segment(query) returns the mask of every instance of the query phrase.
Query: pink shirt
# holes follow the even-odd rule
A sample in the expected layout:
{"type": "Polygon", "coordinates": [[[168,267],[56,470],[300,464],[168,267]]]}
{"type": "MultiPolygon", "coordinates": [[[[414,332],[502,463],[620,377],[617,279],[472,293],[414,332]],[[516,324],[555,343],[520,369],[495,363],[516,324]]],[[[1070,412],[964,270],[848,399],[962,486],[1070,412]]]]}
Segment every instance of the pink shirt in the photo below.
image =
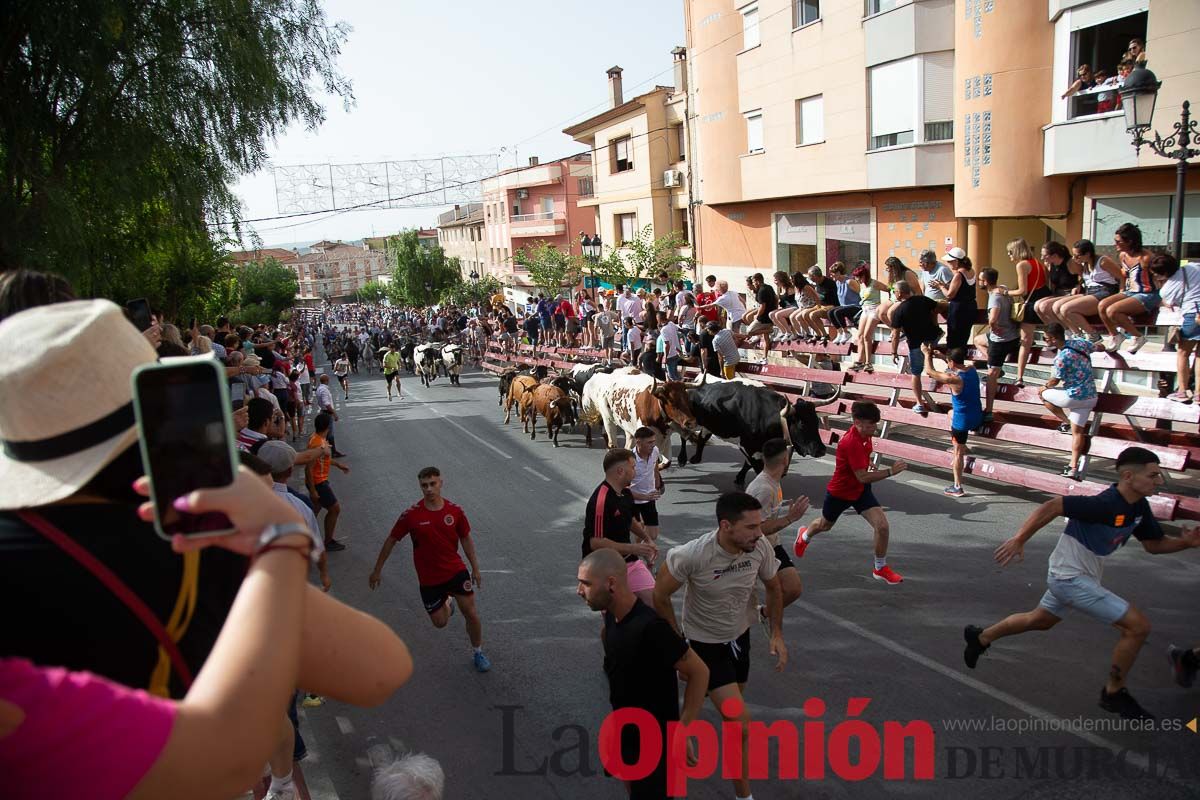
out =
{"type": "Polygon", "coordinates": [[[52,796],[115,800],[129,795],[159,757],[170,734],[176,711],[175,703],[112,682],[90,673],[38,667],[23,659],[0,658],[0,699],[23,709],[26,718],[11,734],[0,738],[0,785],[5,800],[22,800],[52,796]]]}

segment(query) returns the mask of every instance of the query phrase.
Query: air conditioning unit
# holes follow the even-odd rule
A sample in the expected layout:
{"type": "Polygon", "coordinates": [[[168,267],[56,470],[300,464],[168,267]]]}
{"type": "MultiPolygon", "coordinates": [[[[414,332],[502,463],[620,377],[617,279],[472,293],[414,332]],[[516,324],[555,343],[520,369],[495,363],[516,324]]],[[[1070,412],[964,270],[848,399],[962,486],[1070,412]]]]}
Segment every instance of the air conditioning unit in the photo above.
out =
{"type": "Polygon", "coordinates": [[[683,172],[679,170],[665,170],[663,177],[664,188],[678,188],[683,186],[684,178],[683,172]]]}
{"type": "Polygon", "coordinates": [[[518,189],[516,195],[518,199],[528,199],[528,190],[524,189],[518,189]]]}

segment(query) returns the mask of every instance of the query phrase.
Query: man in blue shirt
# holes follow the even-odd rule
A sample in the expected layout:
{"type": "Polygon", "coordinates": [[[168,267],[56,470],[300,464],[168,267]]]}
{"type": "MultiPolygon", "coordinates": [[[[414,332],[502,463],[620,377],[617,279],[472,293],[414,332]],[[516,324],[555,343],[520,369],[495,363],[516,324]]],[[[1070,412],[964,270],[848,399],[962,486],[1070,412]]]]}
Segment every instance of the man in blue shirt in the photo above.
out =
{"type": "Polygon", "coordinates": [[[965,347],[957,347],[950,349],[947,355],[947,372],[941,372],[934,369],[931,346],[926,344],[922,346],[926,357],[924,374],[946,386],[951,392],[952,409],[950,413],[951,432],[954,460],[952,467],[954,484],[944,489],[944,494],[955,497],[965,496],[961,483],[964,467],[965,458],[969,451],[967,444],[969,432],[982,424],[982,405],[980,395],[980,379],[973,362],[968,361],[965,347]]]}
{"type": "Polygon", "coordinates": [[[1046,593],[1033,611],[1014,614],[986,628],[969,625],[964,630],[965,645],[964,660],[971,669],[995,639],[1035,630],[1047,630],[1058,624],[1069,609],[1074,609],[1115,627],[1121,635],[1112,655],[1110,671],[1100,697],[1100,707],[1128,719],[1154,719],[1153,715],[1141,707],[1125,687],[1126,678],[1150,630],[1150,623],[1138,609],[1099,583],[1103,569],[1102,559],[1123,546],[1132,534],[1147,552],[1161,555],[1200,546],[1200,527],[1193,528],[1177,538],[1166,538],[1146,499],[1156,494],[1164,479],[1156,454],[1137,446],[1126,448],[1117,458],[1118,482],[1097,496],[1058,496],[1041,505],[1024,523],[1018,533],[995,549],[995,560],[1002,566],[1023,558],[1023,546],[1036,532],[1061,515],[1069,521],[1050,557],[1046,593]]]}

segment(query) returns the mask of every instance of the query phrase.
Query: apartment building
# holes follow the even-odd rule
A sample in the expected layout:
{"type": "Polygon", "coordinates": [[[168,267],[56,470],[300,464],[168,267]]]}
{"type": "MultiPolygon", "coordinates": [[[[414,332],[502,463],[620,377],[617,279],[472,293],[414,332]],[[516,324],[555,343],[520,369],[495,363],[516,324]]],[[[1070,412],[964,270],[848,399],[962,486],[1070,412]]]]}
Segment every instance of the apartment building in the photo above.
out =
{"type": "MultiPolygon", "coordinates": [[[[675,232],[690,243],[691,228],[688,190],[687,137],[686,49],[677,47],[673,52],[675,67],[675,87],[659,86],[625,101],[620,66],[607,70],[609,107],[604,111],[563,131],[591,150],[593,194],[578,200],[579,209],[591,209],[595,218],[581,230],[589,236],[599,235],[605,246],[618,248],[648,225],[656,238],[675,232]]],[[[690,256],[690,247],[680,252],[690,256]]]]}
{"type": "Polygon", "coordinates": [[[485,267],[479,274],[494,274],[506,287],[508,301],[523,303],[538,290],[530,282],[527,272],[514,262],[514,253],[523,248],[545,242],[566,251],[579,250],[578,232],[592,226],[593,212],[579,209],[578,201],[584,193],[591,193],[592,168],[590,154],[579,154],[543,164],[536,157],[530,158],[528,166],[507,170],[482,182],[484,223],[485,267]]]}
{"type": "Polygon", "coordinates": [[[486,246],[484,242],[484,215],[482,203],[471,203],[464,205],[455,205],[452,210],[443,213],[438,216],[437,241],[448,258],[459,258],[462,276],[467,280],[472,273],[482,276],[486,273],[486,246]]]}
{"type": "MultiPolygon", "coordinates": [[[[890,255],[914,265],[921,249],[962,245],[977,264],[1009,271],[1005,242],[1020,235],[1034,243],[1092,237],[1100,246],[1111,245],[1113,228],[1127,220],[1142,224],[1148,243],[1164,245],[1174,176],[1170,163],[1130,145],[1115,92],[1098,88],[1063,99],[1080,63],[1104,66],[1112,76],[1131,39],[1144,39],[1150,65],[1163,81],[1154,126],[1168,133],[1183,99],[1200,93],[1200,59],[1187,43],[1200,26],[1200,3],[1177,0],[759,0],[687,0],[685,7],[690,70],[689,101],[692,107],[693,194],[699,270],[729,277],[864,259],[878,266],[890,255]]],[[[1189,212],[1184,236],[1200,243],[1200,201],[1189,212]]]]}
{"type": "Polygon", "coordinates": [[[385,254],[366,245],[354,245],[341,242],[322,241],[310,246],[308,253],[297,256],[289,266],[296,270],[299,284],[298,305],[317,305],[324,301],[336,303],[353,301],[357,291],[368,282],[388,278],[390,273],[385,254]]]}

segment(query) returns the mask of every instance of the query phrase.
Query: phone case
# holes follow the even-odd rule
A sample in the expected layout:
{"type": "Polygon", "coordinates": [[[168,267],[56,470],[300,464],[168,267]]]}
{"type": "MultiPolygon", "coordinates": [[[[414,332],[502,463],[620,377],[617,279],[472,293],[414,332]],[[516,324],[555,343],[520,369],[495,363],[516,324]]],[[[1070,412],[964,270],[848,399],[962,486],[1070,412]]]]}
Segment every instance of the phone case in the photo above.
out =
{"type": "MultiPolygon", "coordinates": [[[[135,368],[131,376],[131,390],[138,432],[138,443],[147,479],[150,483],[150,498],[155,509],[154,522],[155,531],[162,538],[170,542],[171,536],[164,531],[157,509],[158,505],[154,502],[155,490],[149,467],[149,454],[145,439],[142,433],[144,426],[141,404],[138,400],[138,378],[142,373],[156,370],[173,369],[185,364],[194,364],[211,367],[221,398],[221,404],[226,431],[231,474],[236,478],[239,463],[235,442],[236,433],[233,429],[230,392],[225,374],[218,361],[208,356],[182,356],[168,358],[158,362],[147,363],[135,368]]],[[[224,531],[206,531],[198,536],[209,537],[232,533],[231,529],[224,531]]]]}

